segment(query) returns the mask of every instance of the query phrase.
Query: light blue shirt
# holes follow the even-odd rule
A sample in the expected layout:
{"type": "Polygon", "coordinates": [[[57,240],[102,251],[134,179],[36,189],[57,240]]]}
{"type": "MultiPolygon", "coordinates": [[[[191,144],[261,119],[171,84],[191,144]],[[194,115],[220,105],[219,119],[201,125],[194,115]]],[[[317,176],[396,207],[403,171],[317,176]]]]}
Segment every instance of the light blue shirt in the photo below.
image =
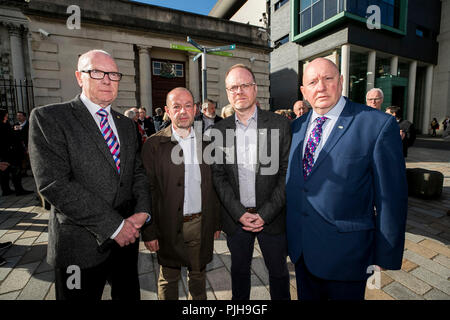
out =
{"type": "Polygon", "coordinates": [[[312,114],[306,131],[305,138],[303,146],[303,158],[304,156],[305,150],[307,142],[312,131],[316,124],[316,118],[324,116],[328,118],[322,126],[322,135],[319,143],[314,154],[314,162],[316,161],[322,149],[329,137],[346,103],[345,97],[341,96],[336,105],[328,111],[325,115],[321,115],[317,113],[312,108],[312,114]]]}

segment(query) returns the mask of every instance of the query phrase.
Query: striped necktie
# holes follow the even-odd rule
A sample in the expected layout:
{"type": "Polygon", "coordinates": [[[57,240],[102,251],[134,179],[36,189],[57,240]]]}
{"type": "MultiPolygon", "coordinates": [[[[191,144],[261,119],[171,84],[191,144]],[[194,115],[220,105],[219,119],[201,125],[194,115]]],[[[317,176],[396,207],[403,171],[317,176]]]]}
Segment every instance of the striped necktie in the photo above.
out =
{"type": "Polygon", "coordinates": [[[112,155],[118,171],[120,174],[120,147],[117,138],[109,124],[108,119],[108,112],[102,108],[102,109],[98,110],[96,114],[98,114],[101,118],[100,125],[101,131],[106,143],[109,148],[112,155]]]}
{"type": "Polygon", "coordinates": [[[312,131],[306,144],[305,150],[303,158],[303,172],[305,181],[307,177],[311,172],[314,165],[314,155],[318,145],[319,145],[322,134],[322,127],[325,122],[328,118],[323,116],[315,118],[316,124],[312,131]]]}

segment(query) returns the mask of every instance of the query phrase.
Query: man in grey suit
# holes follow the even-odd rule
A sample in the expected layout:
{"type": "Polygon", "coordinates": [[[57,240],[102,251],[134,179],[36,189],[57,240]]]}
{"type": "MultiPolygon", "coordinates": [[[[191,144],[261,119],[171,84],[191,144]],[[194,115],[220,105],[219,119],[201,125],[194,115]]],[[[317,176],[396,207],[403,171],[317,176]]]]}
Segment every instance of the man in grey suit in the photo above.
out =
{"type": "Polygon", "coordinates": [[[148,183],[138,150],[138,144],[134,122],[111,109],[111,104],[117,96],[119,82],[122,76],[113,58],[106,51],[92,50],[80,56],[75,74],[82,93],[71,101],[40,107],[33,110],[30,117],[30,138],[29,143],[31,163],[38,190],[51,205],[47,261],[55,268],[56,299],[101,299],[106,280],[112,285],[112,299],[140,299],[140,293],[137,266],[139,229],[149,220],[151,203],[148,183]]]}
{"type": "Polygon", "coordinates": [[[291,137],[290,125],[287,119],[271,112],[262,110],[256,106],[257,87],[253,71],[244,65],[239,64],[233,66],[228,70],[225,81],[228,99],[236,114],[216,123],[210,135],[214,140],[215,162],[212,166],[214,185],[222,204],[222,227],[227,236],[227,244],[231,254],[232,300],[248,300],[250,296],[250,270],[255,239],[257,237],[269,274],[270,295],[273,300],[290,299],[289,276],[286,262],[287,256],[287,247],[285,229],[285,181],[291,137]]]}

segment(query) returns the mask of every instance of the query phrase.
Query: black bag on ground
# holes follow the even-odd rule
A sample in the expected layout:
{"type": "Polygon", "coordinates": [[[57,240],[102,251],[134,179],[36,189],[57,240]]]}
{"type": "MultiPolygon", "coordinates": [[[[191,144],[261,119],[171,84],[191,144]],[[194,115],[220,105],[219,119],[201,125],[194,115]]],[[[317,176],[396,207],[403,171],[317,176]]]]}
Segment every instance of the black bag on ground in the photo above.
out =
{"type": "Polygon", "coordinates": [[[443,188],[443,183],[444,177],[442,173],[438,171],[433,171],[421,168],[413,168],[411,169],[406,169],[406,173],[408,185],[408,192],[410,196],[418,197],[426,199],[437,198],[441,196],[443,188]]]}

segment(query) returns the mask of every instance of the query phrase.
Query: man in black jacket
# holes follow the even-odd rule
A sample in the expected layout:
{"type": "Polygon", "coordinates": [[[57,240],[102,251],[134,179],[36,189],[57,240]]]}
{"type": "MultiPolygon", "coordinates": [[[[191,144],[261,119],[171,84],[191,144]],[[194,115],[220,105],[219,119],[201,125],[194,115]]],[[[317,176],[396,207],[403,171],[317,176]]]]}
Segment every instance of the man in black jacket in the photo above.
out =
{"type": "Polygon", "coordinates": [[[400,129],[400,133],[402,140],[403,150],[403,154],[406,159],[407,156],[408,148],[412,146],[416,138],[415,128],[414,124],[407,120],[401,118],[400,107],[395,106],[391,106],[386,108],[386,113],[390,114],[395,117],[399,125],[400,129]]]}

